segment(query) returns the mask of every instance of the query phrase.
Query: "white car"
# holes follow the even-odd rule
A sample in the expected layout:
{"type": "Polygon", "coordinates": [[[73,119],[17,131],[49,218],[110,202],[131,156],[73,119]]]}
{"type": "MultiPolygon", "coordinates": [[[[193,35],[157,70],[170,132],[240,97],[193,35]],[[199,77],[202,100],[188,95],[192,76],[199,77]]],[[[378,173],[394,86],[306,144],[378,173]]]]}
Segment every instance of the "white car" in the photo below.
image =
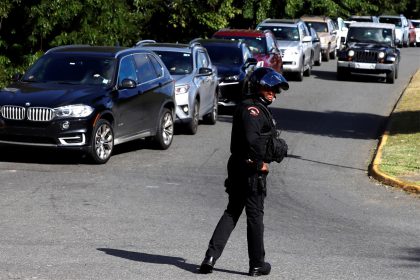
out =
{"type": "Polygon", "coordinates": [[[282,53],[283,69],[283,73],[293,73],[298,81],[302,81],[304,76],[310,76],[312,66],[314,63],[314,54],[312,46],[312,37],[306,25],[302,20],[280,19],[266,19],[257,26],[257,30],[264,30],[268,29],[273,32],[282,53]]]}
{"type": "Polygon", "coordinates": [[[346,25],[345,21],[340,17],[338,17],[335,21],[337,29],[337,46],[336,48],[337,50],[341,48],[341,42],[344,41],[347,36],[348,31],[348,27],[346,25]]]}

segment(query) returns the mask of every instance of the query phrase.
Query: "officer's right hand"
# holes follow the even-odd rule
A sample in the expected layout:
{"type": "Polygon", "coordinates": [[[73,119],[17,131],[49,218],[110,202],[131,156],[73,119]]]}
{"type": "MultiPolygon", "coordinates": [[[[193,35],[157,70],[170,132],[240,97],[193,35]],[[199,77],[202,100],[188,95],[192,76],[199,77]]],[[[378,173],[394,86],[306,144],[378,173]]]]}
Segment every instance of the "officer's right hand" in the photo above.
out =
{"type": "Polygon", "coordinates": [[[269,171],[269,164],[265,162],[263,162],[263,164],[261,168],[260,172],[264,173],[268,173],[269,171]]]}

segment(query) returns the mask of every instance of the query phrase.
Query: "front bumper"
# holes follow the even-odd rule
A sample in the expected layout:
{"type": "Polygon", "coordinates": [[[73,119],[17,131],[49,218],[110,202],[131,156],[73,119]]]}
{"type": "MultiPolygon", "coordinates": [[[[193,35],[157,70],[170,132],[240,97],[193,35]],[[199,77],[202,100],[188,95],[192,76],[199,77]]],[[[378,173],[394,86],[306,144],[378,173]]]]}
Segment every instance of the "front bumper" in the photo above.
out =
{"type": "Polygon", "coordinates": [[[220,82],[219,85],[219,99],[218,104],[222,106],[229,107],[236,106],[242,98],[243,94],[243,81],[235,81],[233,82],[220,82]]]}
{"type": "Polygon", "coordinates": [[[92,132],[92,119],[68,119],[56,120],[48,122],[37,122],[27,121],[7,120],[0,117],[0,143],[17,145],[47,147],[66,148],[83,150],[89,146],[92,132]]]}
{"type": "Polygon", "coordinates": [[[394,71],[395,67],[393,63],[388,64],[378,63],[367,63],[348,61],[337,61],[337,68],[338,68],[352,72],[363,73],[370,73],[374,74],[387,73],[393,71],[394,71]]]}

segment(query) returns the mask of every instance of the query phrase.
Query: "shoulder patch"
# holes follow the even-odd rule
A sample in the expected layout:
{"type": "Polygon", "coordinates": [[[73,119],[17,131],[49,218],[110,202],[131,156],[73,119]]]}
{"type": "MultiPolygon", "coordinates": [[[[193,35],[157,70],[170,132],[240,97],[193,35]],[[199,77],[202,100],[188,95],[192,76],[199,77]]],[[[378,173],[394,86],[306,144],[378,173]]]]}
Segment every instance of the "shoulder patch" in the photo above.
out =
{"type": "Polygon", "coordinates": [[[259,115],[260,113],[259,109],[258,108],[254,106],[251,106],[247,108],[248,111],[250,115],[255,117],[259,115]]]}

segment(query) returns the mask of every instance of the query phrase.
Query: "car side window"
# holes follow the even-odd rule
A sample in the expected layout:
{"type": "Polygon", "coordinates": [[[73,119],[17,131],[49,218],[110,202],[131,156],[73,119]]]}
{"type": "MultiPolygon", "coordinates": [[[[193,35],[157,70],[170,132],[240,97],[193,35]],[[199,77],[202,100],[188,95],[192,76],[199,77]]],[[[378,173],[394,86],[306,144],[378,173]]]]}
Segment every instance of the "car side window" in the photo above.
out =
{"type": "Polygon", "coordinates": [[[152,64],[155,70],[158,77],[162,77],[163,75],[163,71],[162,66],[153,55],[150,55],[149,57],[152,64]]]}
{"type": "Polygon", "coordinates": [[[267,36],[266,38],[269,52],[270,51],[278,51],[277,46],[275,42],[271,36],[267,36]]]}
{"type": "Polygon", "coordinates": [[[137,75],[139,82],[140,83],[144,83],[157,78],[158,77],[154,67],[151,62],[149,56],[146,54],[135,54],[134,56],[135,64],[136,62],[137,75]]]}
{"type": "Polygon", "coordinates": [[[209,60],[204,52],[200,51],[198,51],[197,54],[197,67],[198,69],[204,67],[208,67],[209,65],[209,60]]]}
{"type": "Polygon", "coordinates": [[[133,61],[131,54],[130,56],[123,57],[120,62],[120,66],[118,78],[118,84],[121,85],[122,81],[125,79],[130,79],[136,81],[136,83],[138,83],[138,79],[136,73],[136,68],[133,61]]]}

